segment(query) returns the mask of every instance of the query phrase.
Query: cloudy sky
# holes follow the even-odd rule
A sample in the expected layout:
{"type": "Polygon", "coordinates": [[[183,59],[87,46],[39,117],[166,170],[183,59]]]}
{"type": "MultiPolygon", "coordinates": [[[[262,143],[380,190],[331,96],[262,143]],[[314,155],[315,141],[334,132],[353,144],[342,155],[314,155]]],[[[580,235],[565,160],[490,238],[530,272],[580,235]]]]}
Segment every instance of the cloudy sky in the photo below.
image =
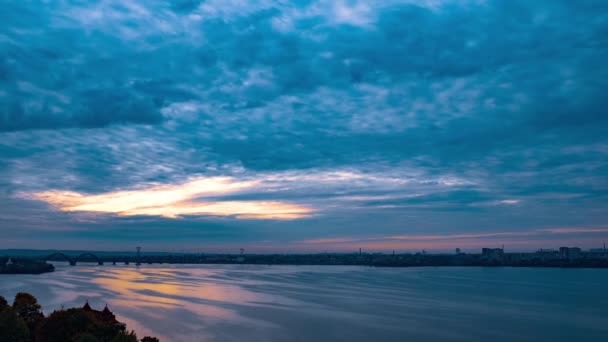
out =
{"type": "Polygon", "coordinates": [[[138,244],[148,250],[237,251],[241,247],[258,252],[388,250],[406,251],[466,249],[504,245],[513,251],[569,245],[599,248],[608,235],[608,1],[504,0],[256,0],[56,0],[5,1],[0,18],[0,248],[132,249],[138,244]]]}

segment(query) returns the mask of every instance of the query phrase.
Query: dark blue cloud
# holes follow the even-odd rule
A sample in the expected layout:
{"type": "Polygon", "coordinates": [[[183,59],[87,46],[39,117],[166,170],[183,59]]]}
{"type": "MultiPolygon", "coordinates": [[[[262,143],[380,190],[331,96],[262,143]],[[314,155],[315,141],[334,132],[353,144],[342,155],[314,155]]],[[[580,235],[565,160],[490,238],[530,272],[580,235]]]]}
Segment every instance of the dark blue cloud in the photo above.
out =
{"type": "MultiPolygon", "coordinates": [[[[348,185],[338,182],[300,187],[288,182],[281,191],[244,193],[225,198],[289,200],[332,209],[303,222],[275,223],[267,230],[252,222],[225,222],[204,228],[211,218],[188,218],[176,229],[187,235],[187,225],[202,226],[202,233],[225,229],[226,241],[258,235],[270,240],[290,227],[293,238],[321,235],[370,235],[371,225],[383,216],[382,232],[443,231],[526,230],[560,225],[593,226],[605,224],[605,207],[608,191],[608,103],[603,94],[608,87],[608,4],[604,1],[436,1],[392,0],[379,3],[317,0],[282,2],[267,0],[254,3],[227,1],[110,1],[10,2],[0,14],[0,175],[3,201],[14,206],[21,193],[54,189],[94,193],[142,187],[154,183],[178,183],[194,177],[223,175],[248,178],[290,173],[301,175],[347,170],[373,178],[417,179],[392,188],[381,182],[348,185]],[[440,180],[455,179],[463,182],[447,186],[440,180]]],[[[33,210],[39,216],[47,215],[85,235],[94,228],[44,206],[33,210]]],[[[121,222],[100,223],[95,236],[120,238],[121,222]]],[[[11,225],[32,229],[32,221],[0,211],[0,218],[11,216],[11,225]]],[[[160,236],[175,223],[155,221],[160,236]]]]}

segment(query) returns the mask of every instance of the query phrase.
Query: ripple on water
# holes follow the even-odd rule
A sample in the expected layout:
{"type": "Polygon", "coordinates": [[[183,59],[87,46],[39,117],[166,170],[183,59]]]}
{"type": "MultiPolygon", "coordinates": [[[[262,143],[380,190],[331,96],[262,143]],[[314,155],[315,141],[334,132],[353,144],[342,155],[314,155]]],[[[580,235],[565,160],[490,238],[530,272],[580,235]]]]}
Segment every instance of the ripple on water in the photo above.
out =
{"type": "Polygon", "coordinates": [[[46,312],[62,307],[82,306],[86,299],[96,308],[108,303],[117,316],[140,335],[156,335],[167,341],[226,341],[249,340],[272,341],[342,341],[368,341],[372,339],[387,341],[419,340],[426,341],[465,341],[487,339],[500,342],[513,340],[524,341],[576,339],[593,340],[608,336],[608,297],[603,289],[608,280],[608,270],[511,269],[507,268],[423,268],[393,269],[358,267],[221,265],[148,265],[137,268],[133,265],[100,266],[87,264],[75,266],[57,265],[57,272],[36,276],[26,275],[0,276],[0,294],[9,298],[21,290],[37,295],[46,312]]]}

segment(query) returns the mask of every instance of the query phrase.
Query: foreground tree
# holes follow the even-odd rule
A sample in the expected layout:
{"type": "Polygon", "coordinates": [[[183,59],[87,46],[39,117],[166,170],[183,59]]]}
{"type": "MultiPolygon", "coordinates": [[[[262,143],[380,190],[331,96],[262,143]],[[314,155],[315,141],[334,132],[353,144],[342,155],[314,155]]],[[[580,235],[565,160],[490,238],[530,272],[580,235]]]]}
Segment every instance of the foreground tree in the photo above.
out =
{"type": "Polygon", "coordinates": [[[141,338],[141,342],[160,342],[158,338],[154,337],[147,336],[142,339],[141,338]]]}
{"type": "Polygon", "coordinates": [[[8,305],[8,303],[4,297],[0,296],[0,311],[7,307],[8,305]]]}
{"type": "Polygon", "coordinates": [[[138,340],[136,335],[132,330],[130,333],[122,332],[111,341],[113,342],[138,342],[138,340]]]}
{"type": "Polygon", "coordinates": [[[95,341],[111,341],[125,331],[125,327],[115,320],[111,319],[106,320],[101,315],[99,311],[95,311],[86,305],[85,308],[63,310],[54,312],[37,327],[35,335],[36,341],[45,342],[76,341],[80,339],[95,341]]]}
{"type": "MultiPolygon", "coordinates": [[[[30,333],[26,323],[10,306],[6,305],[2,308],[0,308],[0,341],[5,342],[30,342],[30,333]]],[[[5,298],[0,298],[0,306],[2,306],[2,300],[5,298]]],[[[3,303],[6,303],[5,299],[3,303]]]]}
{"type": "Polygon", "coordinates": [[[26,293],[18,293],[15,297],[13,305],[13,308],[18,315],[25,321],[30,331],[34,331],[37,325],[44,317],[41,311],[41,307],[38,303],[36,298],[30,294],[26,293]]]}
{"type": "MultiPolygon", "coordinates": [[[[133,331],[129,332],[124,324],[116,320],[115,315],[106,307],[101,311],[95,310],[87,303],[82,307],[56,311],[45,318],[35,297],[26,293],[18,293],[15,298],[13,306],[9,306],[5,298],[0,296],[0,342],[134,342],[138,342],[137,336],[133,331]]],[[[142,342],[160,342],[154,337],[145,337],[142,342]]]]}

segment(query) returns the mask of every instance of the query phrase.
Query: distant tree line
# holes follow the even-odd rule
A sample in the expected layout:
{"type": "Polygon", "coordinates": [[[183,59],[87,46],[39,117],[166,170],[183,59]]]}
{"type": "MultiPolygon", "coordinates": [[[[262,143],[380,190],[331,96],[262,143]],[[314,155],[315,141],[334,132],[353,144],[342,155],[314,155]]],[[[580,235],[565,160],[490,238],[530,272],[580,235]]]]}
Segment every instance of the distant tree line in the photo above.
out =
{"type": "MultiPolygon", "coordinates": [[[[113,314],[107,307],[102,311],[93,310],[87,302],[82,308],[74,308],[56,311],[45,317],[35,297],[27,293],[18,293],[11,306],[4,297],[0,296],[0,342],[139,342],[136,334],[132,331],[127,331],[125,324],[118,322],[113,314]]],[[[141,342],[159,342],[158,338],[150,337],[144,337],[141,342]]]]}
{"type": "Polygon", "coordinates": [[[0,257],[0,274],[39,274],[49,272],[53,272],[56,268],[51,264],[46,263],[44,260],[33,260],[25,258],[18,258],[20,259],[5,257],[0,257]]]}

